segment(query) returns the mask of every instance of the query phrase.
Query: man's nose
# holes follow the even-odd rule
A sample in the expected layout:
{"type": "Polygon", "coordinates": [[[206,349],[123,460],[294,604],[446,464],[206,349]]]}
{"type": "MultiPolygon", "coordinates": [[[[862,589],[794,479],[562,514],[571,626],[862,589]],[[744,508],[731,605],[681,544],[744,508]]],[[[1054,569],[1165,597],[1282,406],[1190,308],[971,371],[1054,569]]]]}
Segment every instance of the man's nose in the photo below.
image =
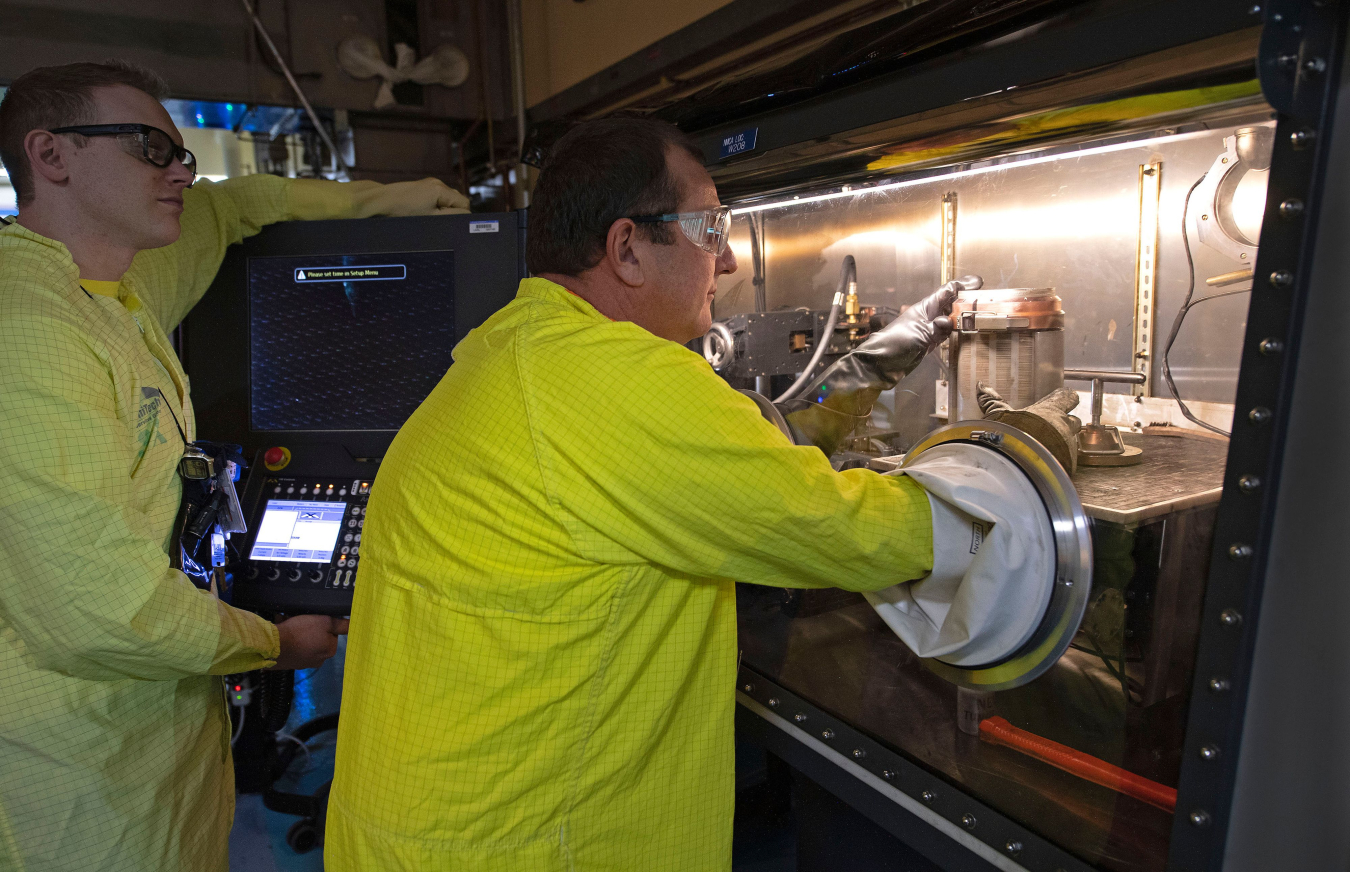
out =
{"type": "Polygon", "coordinates": [[[195,174],[184,165],[181,160],[175,157],[173,161],[169,166],[165,168],[169,180],[176,185],[190,186],[195,180],[195,174]]]}
{"type": "Polygon", "coordinates": [[[734,273],[739,266],[732,247],[729,243],[724,252],[718,258],[718,274],[727,274],[734,273]]]}

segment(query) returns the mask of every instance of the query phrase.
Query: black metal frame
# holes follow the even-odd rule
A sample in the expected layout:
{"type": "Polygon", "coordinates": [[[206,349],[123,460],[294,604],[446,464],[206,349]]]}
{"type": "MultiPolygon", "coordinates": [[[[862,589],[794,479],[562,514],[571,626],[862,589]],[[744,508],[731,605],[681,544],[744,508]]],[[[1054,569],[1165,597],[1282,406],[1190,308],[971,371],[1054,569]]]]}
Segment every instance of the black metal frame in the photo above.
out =
{"type": "Polygon", "coordinates": [[[893,787],[950,825],[1033,872],[1089,872],[1092,868],[1051,842],[976,799],[843,720],[823,710],[743,664],[737,679],[737,731],[750,737],[943,868],[957,872],[986,872],[997,867],[905,807],[883,791],[893,787]],[[818,743],[828,747],[833,754],[815,749],[818,743]]]}
{"type": "Polygon", "coordinates": [[[1264,96],[1277,111],[1276,139],[1235,402],[1235,415],[1207,585],[1168,866],[1178,870],[1222,869],[1269,547],[1295,377],[1328,154],[1336,87],[1339,82],[1350,5],[1332,0],[1274,0],[1268,4],[1258,64],[1264,96]]]}
{"type": "MultiPolygon", "coordinates": [[[[1003,73],[1003,84],[1050,58],[1064,70],[1085,59],[1084,47],[1061,44],[1075,33],[1096,32],[1114,20],[1111,45],[1092,41],[1098,62],[1221,33],[1248,15],[1265,12],[1257,66],[1264,95],[1277,112],[1276,143],[1236,396],[1236,410],[1205,598],[1168,865],[1169,870],[1222,869],[1267,561],[1313,255],[1337,84],[1340,80],[1350,6],[1345,0],[1271,0],[1264,10],[1251,4],[1215,3],[1169,4],[1183,21],[1163,36],[1120,24],[1127,15],[1116,3],[1095,4],[1112,12],[1045,35],[1046,53],[1018,60],[1018,73],[1003,73]]],[[[847,93],[707,132],[702,143],[713,146],[724,132],[758,123],[761,146],[770,149],[846,132],[889,115],[894,118],[970,97],[997,83],[990,66],[998,51],[943,66],[937,62],[898,77],[858,87],[847,93]],[[915,81],[931,81],[932,88],[914,88],[915,81]]],[[[1008,832],[1025,845],[1017,861],[1033,869],[1085,868],[1079,861],[1045,866],[1043,850],[1064,853],[853,729],[744,667],[737,683],[743,695],[766,707],[772,697],[806,715],[813,729],[831,729],[840,759],[877,775],[891,770],[910,796],[940,784],[946,794],[957,793],[943,815],[954,821],[969,812],[998,836],[980,838],[995,847],[1008,832]],[[853,747],[865,751],[859,761],[849,759],[853,747]]],[[[923,849],[910,824],[887,823],[886,798],[871,786],[861,790],[841,782],[837,765],[809,774],[896,835],[923,849]]],[[[780,741],[772,749],[806,771],[809,755],[822,756],[804,745],[795,754],[780,741]]],[[[1135,4],[1134,16],[1157,13],[1159,4],[1135,4]]],[[[1022,56],[1031,49],[1026,41],[1008,47],[1022,56]]]]}

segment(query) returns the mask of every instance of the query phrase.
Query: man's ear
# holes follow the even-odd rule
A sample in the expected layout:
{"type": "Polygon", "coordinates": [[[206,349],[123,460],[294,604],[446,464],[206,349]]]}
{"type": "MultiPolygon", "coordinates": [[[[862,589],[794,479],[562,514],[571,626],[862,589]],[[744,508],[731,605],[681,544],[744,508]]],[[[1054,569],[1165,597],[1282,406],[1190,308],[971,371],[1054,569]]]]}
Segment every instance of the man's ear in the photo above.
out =
{"type": "Polygon", "coordinates": [[[615,275],[625,284],[631,287],[639,287],[645,283],[645,276],[640,256],[636,247],[637,226],[631,219],[623,218],[612,223],[607,236],[606,257],[615,275]]]}
{"type": "Polygon", "coordinates": [[[40,176],[53,184],[61,185],[68,181],[70,173],[67,157],[69,148],[72,144],[45,130],[34,130],[27,133],[22,142],[31,170],[35,177],[40,176]]]}

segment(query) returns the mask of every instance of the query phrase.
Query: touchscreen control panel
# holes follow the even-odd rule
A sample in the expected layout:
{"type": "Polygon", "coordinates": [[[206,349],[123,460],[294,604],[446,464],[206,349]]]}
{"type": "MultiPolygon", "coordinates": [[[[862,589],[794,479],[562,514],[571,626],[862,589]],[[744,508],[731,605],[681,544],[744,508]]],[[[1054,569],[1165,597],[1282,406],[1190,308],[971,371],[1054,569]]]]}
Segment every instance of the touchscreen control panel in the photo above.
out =
{"type": "Polygon", "coordinates": [[[247,540],[239,551],[240,561],[233,566],[233,604],[261,612],[348,614],[359,567],[361,542],[372,483],[370,478],[339,478],[335,476],[269,474],[251,488],[247,540]]]}
{"type": "Polygon", "coordinates": [[[371,482],[360,480],[342,481],[284,478],[270,478],[264,484],[262,513],[256,525],[248,553],[249,565],[243,574],[246,579],[311,585],[320,589],[350,590],[354,583],[371,482]]]}

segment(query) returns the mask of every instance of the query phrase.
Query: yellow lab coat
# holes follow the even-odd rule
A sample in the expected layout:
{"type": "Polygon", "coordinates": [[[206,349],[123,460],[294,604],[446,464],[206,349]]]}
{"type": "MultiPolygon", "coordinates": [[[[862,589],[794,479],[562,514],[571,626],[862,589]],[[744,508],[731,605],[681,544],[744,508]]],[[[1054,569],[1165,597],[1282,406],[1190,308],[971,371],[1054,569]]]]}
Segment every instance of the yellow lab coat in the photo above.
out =
{"type": "Polygon", "coordinates": [[[271,665],[279,650],[276,628],[260,617],[225,606],[169,566],[170,535],[181,496],[176,465],[195,427],[186,378],[166,336],[208,288],[228,245],[279,219],[347,216],[353,204],[341,185],[257,176],[214,184],[202,182],[185,192],[181,237],[174,245],[138,254],[115,299],[85,292],[66,246],[15,225],[0,228],[0,871],[57,870],[223,870],[234,805],[228,716],[219,675],[271,665]]]}
{"type": "Polygon", "coordinates": [[[515,300],[463,340],[447,375],[396,436],[373,487],[348,644],[335,779],[330,798],[324,861],[328,870],[602,870],[691,872],[730,867],[733,796],[733,716],[737,659],[734,580],[775,586],[877,589],[926,575],[931,566],[930,506],[913,481],[860,470],[836,473],[816,448],[793,446],[697,355],[628,322],[613,322],[555,283],[525,279],[515,300]]]}

